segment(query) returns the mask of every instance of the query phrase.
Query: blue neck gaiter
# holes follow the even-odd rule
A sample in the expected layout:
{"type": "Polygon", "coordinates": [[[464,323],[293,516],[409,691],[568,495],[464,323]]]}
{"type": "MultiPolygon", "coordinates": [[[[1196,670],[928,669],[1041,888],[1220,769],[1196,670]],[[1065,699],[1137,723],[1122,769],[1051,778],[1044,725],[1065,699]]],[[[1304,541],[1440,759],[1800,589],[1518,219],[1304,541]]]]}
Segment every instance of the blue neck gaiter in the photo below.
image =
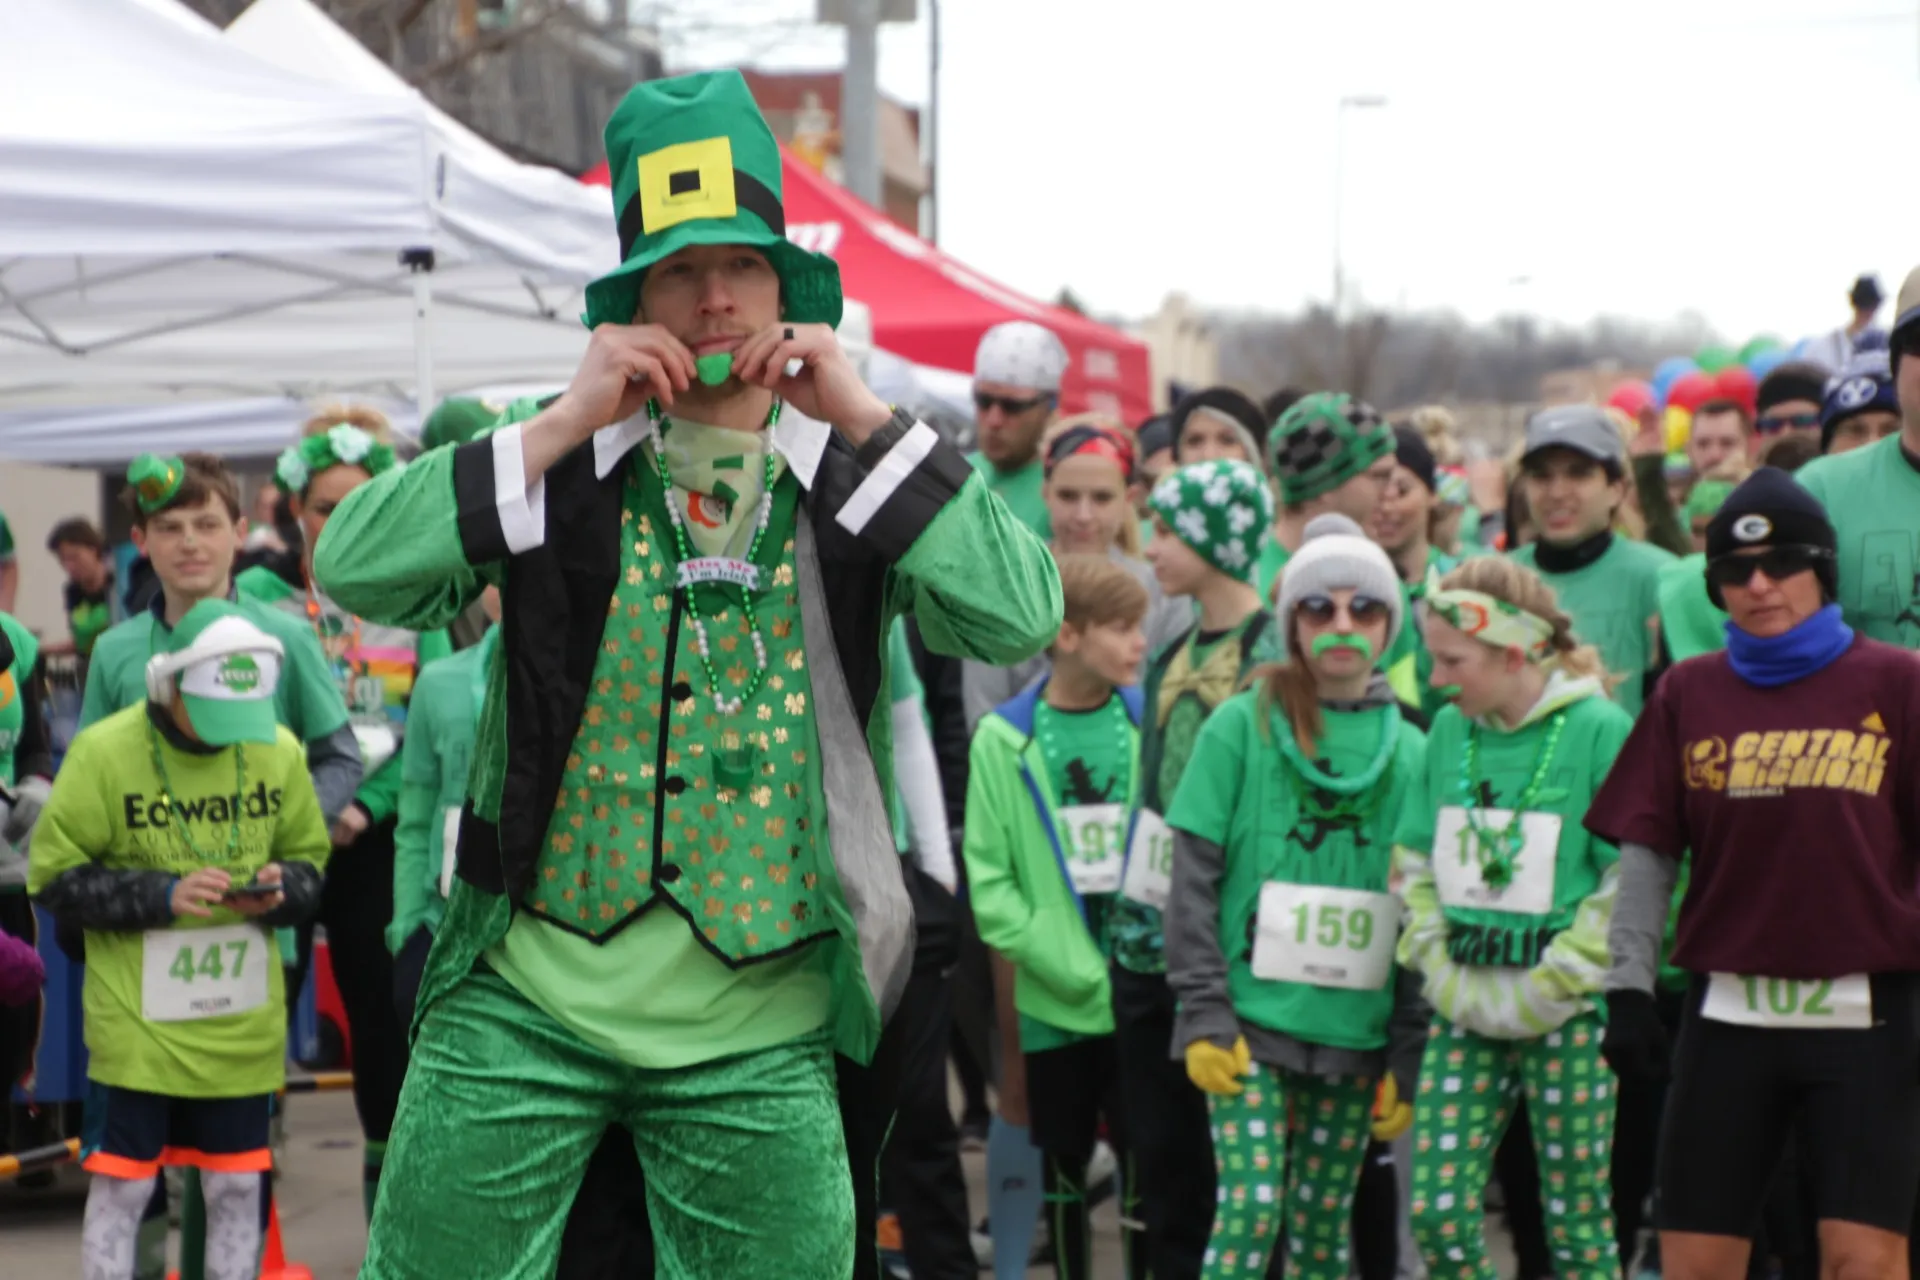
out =
{"type": "Polygon", "coordinates": [[[1855,632],[1842,621],[1841,608],[1831,603],[1780,636],[1761,638],[1746,632],[1730,621],[1725,624],[1728,660],[1736,674],[1749,683],[1762,688],[1776,687],[1804,678],[1826,667],[1850,647],[1855,632]]]}

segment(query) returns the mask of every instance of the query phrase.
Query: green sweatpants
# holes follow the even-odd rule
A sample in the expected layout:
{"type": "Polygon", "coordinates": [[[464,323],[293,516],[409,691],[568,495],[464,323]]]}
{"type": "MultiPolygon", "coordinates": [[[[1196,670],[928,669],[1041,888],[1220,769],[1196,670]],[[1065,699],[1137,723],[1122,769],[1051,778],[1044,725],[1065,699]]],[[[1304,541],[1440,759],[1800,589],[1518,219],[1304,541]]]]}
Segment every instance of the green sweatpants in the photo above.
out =
{"type": "Polygon", "coordinates": [[[1218,1206],[1204,1263],[1205,1280],[1265,1276],[1280,1224],[1282,1184],[1287,1218],[1286,1280],[1347,1280],[1349,1268],[1351,1210],[1370,1134],[1374,1081],[1357,1076],[1322,1078],[1256,1064],[1239,1095],[1208,1098],[1219,1179],[1218,1206]]]}
{"type": "Polygon", "coordinates": [[[622,1123],[635,1135],[662,1280],[845,1280],[854,1262],[853,1201],[829,1036],[823,1032],[763,1051],[670,1071],[634,1068],[584,1044],[493,973],[475,972],[433,1006],[419,1027],[388,1150],[361,1280],[436,1280],[452,1276],[544,1280],[554,1273],[564,1224],[591,1154],[608,1125],[622,1123]]]}
{"type": "Polygon", "coordinates": [[[1486,1252],[1481,1194],[1518,1095],[1524,1089],[1541,1176],[1544,1217],[1557,1280],[1617,1280],[1619,1268],[1610,1203],[1609,1169],[1616,1086],[1599,1053],[1602,1026],[1591,1012],[1536,1040],[1508,1041],[1483,1037],[1436,1018],[1433,1024],[1418,1086],[1412,1178],[1412,1229],[1433,1280],[1498,1280],[1486,1252]]]}

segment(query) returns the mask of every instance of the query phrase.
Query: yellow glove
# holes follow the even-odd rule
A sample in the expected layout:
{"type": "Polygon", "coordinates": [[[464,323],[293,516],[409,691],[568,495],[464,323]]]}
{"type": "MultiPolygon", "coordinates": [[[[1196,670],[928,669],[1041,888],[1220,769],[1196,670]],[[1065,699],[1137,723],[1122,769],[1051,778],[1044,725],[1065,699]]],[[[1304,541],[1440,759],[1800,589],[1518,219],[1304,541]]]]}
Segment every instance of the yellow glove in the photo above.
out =
{"type": "Polygon", "coordinates": [[[1251,1071],[1250,1052],[1245,1037],[1238,1037],[1231,1050],[1223,1049],[1204,1039],[1194,1041],[1187,1046],[1185,1056],[1188,1075],[1197,1086],[1209,1094],[1225,1096],[1239,1095],[1244,1088],[1239,1079],[1251,1071]]]}
{"type": "Polygon", "coordinates": [[[1383,1077],[1377,1089],[1371,1130],[1374,1140],[1390,1142],[1408,1131],[1414,1121],[1414,1111],[1411,1104],[1400,1100],[1396,1080],[1392,1073],[1388,1072],[1383,1077]]]}

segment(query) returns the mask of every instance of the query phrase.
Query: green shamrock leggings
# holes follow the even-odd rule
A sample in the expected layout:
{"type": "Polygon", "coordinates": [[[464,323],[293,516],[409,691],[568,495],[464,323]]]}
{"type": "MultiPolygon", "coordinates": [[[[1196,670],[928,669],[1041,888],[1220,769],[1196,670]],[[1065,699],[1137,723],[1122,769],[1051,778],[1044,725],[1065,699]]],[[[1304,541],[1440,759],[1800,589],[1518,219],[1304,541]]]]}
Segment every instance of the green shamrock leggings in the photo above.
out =
{"type": "Polygon", "coordinates": [[[1610,1203],[1609,1170],[1616,1083],[1599,1055],[1601,1032],[1598,1016],[1588,1012],[1537,1040],[1506,1041],[1483,1037],[1436,1018],[1431,1029],[1417,1093],[1412,1184],[1412,1230],[1433,1280],[1498,1280],[1486,1250],[1481,1203],[1495,1151],[1512,1114],[1514,1099],[1524,1089],[1541,1176],[1544,1217],[1558,1280],[1613,1280],[1620,1275],[1610,1203]]]}
{"type": "Polygon", "coordinates": [[[1256,1063],[1240,1095],[1209,1097],[1212,1133],[1219,1176],[1218,1206],[1204,1265],[1205,1280],[1233,1277],[1263,1277],[1279,1231],[1282,1203],[1280,1168],[1285,1163],[1284,1200],[1288,1211],[1286,1280],[1347,1280],[1349,1267],[1351,1208],[1369,1139],[1374,1081],[1360,1076],[1318,1078],[1256,1063]]]}

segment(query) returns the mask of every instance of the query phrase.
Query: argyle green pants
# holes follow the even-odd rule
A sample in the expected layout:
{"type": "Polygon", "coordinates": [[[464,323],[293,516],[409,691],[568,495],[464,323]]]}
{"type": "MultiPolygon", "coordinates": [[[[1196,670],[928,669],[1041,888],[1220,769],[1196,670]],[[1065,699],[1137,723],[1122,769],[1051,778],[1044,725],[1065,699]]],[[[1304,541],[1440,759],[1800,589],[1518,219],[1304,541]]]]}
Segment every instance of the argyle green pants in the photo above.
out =
{"type": "Polygon", "coordinates": [[[1617,1280],[1619,1268],[1610,1203],[1609,1169],[1615,1104],[1615,1080],[1598,1054],[1602,1028],[1596,1015],[1586,1013],[1538,1040],[1510,1041],[1481,1037],[1437,1018],[1432,1026],[1417,1093],[1412,1174],[1412,1229],[1433,1280],[1498,1280],[1485,1247],[1482,1200],[1495,1152],[1523,1089],[1540,1171],[1545,1224],[1557,1280],[1617,1280]]]}
{"type": "Polygon", "coordinates": [[[444,1280],[448,1277],[543,1280],[553,1275],[564,1225],[589,1158],[607,1126],[621,1122],[635,1135],[661,1280],[846,1280],[854,1260],[853,1202],[829,1036],[822,1032],[766,1050],[675,1070],[635,1069],[583,1043],[494,974],[478,970],[437,1002],[420,1024],[388,1149],[361,1280],[444,1280]]]}
{"type": "Polygon", "coordinates": [[[1321,1078],[1256,1064],[1241,1094],[1208,1098],[1218,1177],[1218,1206],[1204,1262],[1204,1280],[1265,1276],[1285,1209],[1287,1239],[1286,1280],[1347,1280],[1349,1266],[1351,1210],[1369,1138],[1374,1081],[1356,1076],[1321,1078]]]}

